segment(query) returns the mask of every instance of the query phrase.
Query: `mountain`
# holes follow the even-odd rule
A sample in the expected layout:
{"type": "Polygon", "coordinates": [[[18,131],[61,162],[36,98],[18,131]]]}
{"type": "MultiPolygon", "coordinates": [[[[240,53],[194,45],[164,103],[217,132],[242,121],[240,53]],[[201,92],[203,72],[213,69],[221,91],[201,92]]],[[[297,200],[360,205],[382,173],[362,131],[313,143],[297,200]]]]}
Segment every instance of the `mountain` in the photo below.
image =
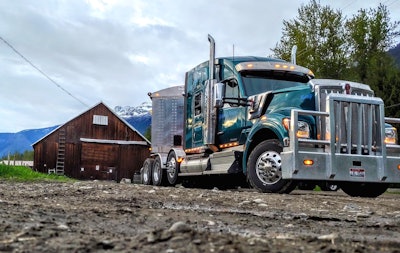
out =
{"type": "Polygon", "coordinates": [[[45,128],[37,129],[25,130],[15,133],[0,133],[0,157],[7,156],[5,155],[16,153],[14,152],[24,153],[22,152],[33,150],[31,144],[32,144],[46,135],[52,131],[59,126],[53,126],[45,128]]]}
{"type": "Polygon", "coordinates": [[[145,102],[140,105],[135,107],[127,106],[121,107],[123,106],[116,106],[114,109],[117,115],[118,115],[125,120],[136,129],[137,129],[143,136],[149,127],[150,127],[151,123],[151,116],[152,104],[149,102],[145,102]]]}
{"type": "MultiPolygon", "coordinates": [[[[0,133],[0,158],[16,152],[23,153],[26,151],[34,151],[31,145],[45,136],[60,125],[54,126],[45,128],[37,129],[24,130],[16,133],[0,133]]],[[[136,129],[143,135],[145,134],[146,130],[150,127],[151,123],[151,103],[146,102],[136,107],[126,106],[116,106],[114,109],[115,113],[126,121],[136,129]]]]}

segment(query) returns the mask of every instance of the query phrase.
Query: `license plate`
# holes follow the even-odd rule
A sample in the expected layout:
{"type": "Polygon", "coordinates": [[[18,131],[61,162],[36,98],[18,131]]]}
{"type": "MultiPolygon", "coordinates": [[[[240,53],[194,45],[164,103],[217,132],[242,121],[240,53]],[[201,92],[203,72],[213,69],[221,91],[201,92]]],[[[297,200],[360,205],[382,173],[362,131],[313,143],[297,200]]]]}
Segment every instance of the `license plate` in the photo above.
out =
{"type": "Polygon", "coordinates": [[[365,178],[365,169],[361,168],[350,168],[350,177],[365,178]]]}

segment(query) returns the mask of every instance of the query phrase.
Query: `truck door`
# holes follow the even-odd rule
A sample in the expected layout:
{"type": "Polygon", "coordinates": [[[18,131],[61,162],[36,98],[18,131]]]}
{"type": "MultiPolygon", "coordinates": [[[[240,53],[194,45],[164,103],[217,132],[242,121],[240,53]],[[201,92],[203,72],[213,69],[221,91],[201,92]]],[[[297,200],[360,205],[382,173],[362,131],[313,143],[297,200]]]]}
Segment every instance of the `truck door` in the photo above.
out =
{"type": "Polygon", "coordinates": [[[203,94],[204,93],[199,90],[194,93],[193,110],[193,116],[194,114],[193,120],[192,145],[193,143],[192,147],[198,147],[203,145],[203,135],[204,111],[203,113],[204,107],[203,108],[204,102],[204,98],[203,94]]]}
{"type": "Polygon", "coordinates": [[[224,96],[225,98],[223,107],[218,111],[217,138],[219,146],[220,145],[226,144],[239,141],[242,131],[245,127],[246,123],[246,108],[240,104],[240,96],[239,87],[236,79],[232,79],[234,78],[224,81],[225,86],[225,92],[224,96]]]}

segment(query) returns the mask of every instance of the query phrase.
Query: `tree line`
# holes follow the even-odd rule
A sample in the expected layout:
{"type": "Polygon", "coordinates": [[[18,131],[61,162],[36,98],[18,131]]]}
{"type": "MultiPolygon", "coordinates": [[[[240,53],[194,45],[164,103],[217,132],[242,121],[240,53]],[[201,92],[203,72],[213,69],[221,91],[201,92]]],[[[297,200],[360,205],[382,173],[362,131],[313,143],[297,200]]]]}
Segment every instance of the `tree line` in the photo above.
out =
{"type": "Polygon", "coordinates": [[[284,21],[281,39],[272,50],[275,57],[290,61],[292,46],[297,45],[297,64],[307,67],[313,71],[317,78],[325,78],[340,79],[364,83],[370,85],[376,96],[381,97],[385,103],[386,116],[395,117],[400,117],[400,67],[395,63],[395,59],[388,54],[388,50],[395,45],[395,39],[400,36],[399,21],[391,21],[389,10],[385,5],[381,4],[376,8],[366,9],[361,9],[351,17],[344,17],[341,10],[335,10],[328,6],[324,6],[315,0],[311,0],[308,4],[301,6],[298,10],[298,15],[293,19],[284,21]]]}
{"type": "Polygon", "coordinates": [[[4,156],[0,158],[0,160],[9,160],[14,161],[12,160],[19,161],[33,161],[34,159],[34,151],[28,150],[27,150],[22,153],[18,152],[18,151],[5,155],[4,156]]]}

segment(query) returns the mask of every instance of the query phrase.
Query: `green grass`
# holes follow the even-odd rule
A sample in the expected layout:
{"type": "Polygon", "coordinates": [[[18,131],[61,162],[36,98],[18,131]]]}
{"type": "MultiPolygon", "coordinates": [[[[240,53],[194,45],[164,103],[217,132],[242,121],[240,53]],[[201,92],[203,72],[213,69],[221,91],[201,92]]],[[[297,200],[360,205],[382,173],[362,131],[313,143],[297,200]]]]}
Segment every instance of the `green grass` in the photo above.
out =
{"type": "Polygon", "coordinates": [[[4,180],[10,180],[26,182],[33,181],[60,181],[64,182],[68,181],[72,181],[74,180],[65,176],[61,176],[53,174],[46,174],[37,172],[27,167],[23,166],[12,166],[8,165],[0,164],[0,179],[4,180]]]}

